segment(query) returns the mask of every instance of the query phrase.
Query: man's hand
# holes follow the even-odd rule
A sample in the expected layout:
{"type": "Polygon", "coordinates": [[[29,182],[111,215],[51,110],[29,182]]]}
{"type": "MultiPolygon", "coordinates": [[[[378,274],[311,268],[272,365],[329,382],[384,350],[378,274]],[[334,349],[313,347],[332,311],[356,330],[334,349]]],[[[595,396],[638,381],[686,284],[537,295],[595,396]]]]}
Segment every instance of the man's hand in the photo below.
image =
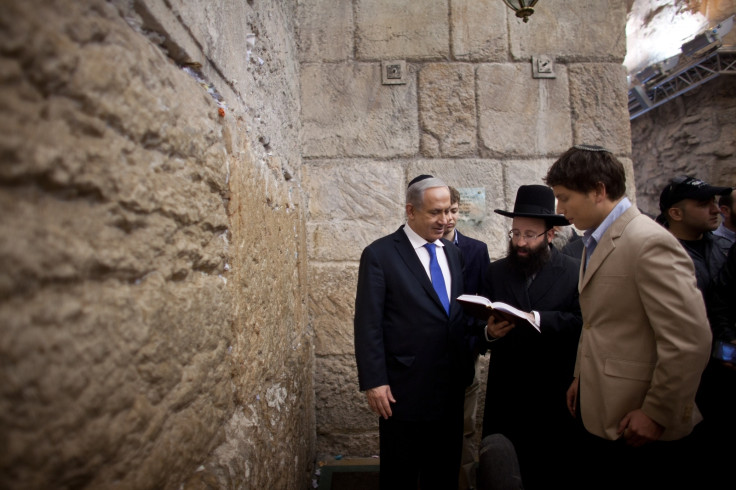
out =
{"type": "Polygon", "coordinates": [[[566,402],[568,410],[574,418],[576,416],[577,399],[579,387],[579,378],[576,377],[571,384],[566,393],[566,402]]]}
{"type": "Polygon", "coordinates": [[[664,428],[648,416],[639,408],[628,413],[620,422],[618,431],[619,435],[623,435],[627,445],[634,447],[639,447],[649,442],[658,440],[662,435],[664,428]]]}
{"type": "Polygon", "coordinates": [[[369,389],[366,392],[371,411],[387,420],[392,414],[390,403],[395,403],[396,401],[392,395],[389,385],[384,385],[369,389]]]}
{"type": "Polygon", "coordinates": [[[489,338],[493,338],[497,339],[502,337],[506,335],[511,329],[515,327],[515,323],[511,323],[508,321],[497,321],[492,314],[491,316],[489,316],[486,328],[486,333],[489,338]]]}

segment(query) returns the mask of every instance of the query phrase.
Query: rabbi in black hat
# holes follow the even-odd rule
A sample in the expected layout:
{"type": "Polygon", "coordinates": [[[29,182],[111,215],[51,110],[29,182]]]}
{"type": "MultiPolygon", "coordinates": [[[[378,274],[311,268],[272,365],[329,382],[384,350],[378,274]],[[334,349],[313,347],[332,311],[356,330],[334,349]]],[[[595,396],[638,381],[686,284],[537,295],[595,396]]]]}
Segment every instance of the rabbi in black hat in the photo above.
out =
{"type": "Polygon", "coordinates": [[[428,175],[421,175],[409,182],[406,194],[406,224],[393,233],[377,240],[365,248],[360,260],[354,318],[355,350],[360,390],[365,392],[370,409],[379,417],[380,473],[380,489],[404,489],[415,488],[444,490],[457,487],[463,435],[463,414],[465,387],[472,379],[472,366],[466,353],[465,318],[462,308],[455,299],[464,291],[460,250],[442,237],[450,214],[451,200],[449,188],[443,181],[428,175]]]}
{"type": "MultiPolygon", "coordinates": [[[[531,314],[530,321],[500,322],[489,319],[486,331],[490,355],[482,437],[501,433],[512,442],[517,452],[524,490],[543,488],[569,488],[571,472],[569,467],[576,444],[574,419],[568,413],[565,404],[565,393],[571,382],[582,321],[577,290],[580,261],[557,251],[550,243],[553,236],[553,227],[570,225],[564,216],[555,214],[555,199],[551,188],[541,185],[524,185],[518,189],[513,211],[494,210],[499,214],[510,218],[508,255],[490,265],[484,295],[492,301],[501,301],[531,314]]],[[[479,479],[485,474],[485,466],[494,462],[484,459],[482,442],[479,472],[479,479]]]]}

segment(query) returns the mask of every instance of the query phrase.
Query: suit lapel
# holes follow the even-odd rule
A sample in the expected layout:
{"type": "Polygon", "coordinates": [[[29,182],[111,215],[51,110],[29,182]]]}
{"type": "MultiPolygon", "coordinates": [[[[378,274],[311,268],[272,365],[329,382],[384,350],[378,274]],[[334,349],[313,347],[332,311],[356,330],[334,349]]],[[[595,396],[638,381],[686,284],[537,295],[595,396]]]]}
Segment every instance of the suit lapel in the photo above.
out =
{"type": "MultiPolygon", "coordinates": [[[[395,242],[397,251],[409,270],[416,278],[426,292],[441,309],[444,313],[444,307],[432,285],[431,281],[427,274],[412,245],[405,233],[402,226],[394,235],[395,242]]],[[[454,268],[450,261],[448,253],[448,262],[453,275],[452,286],[454,292],[455,290],[455,282],[454,268]]]]}
{"type": "Polygon", "coordinates": [[[580,287],[580,293],[582,291],[606,259],[615,248],[615,241],[619,238],[630,221],[640,213],[636,207],[632,206],[627,210],[617,219],[613,222],[603,235],[600,241],[597,245],[584,271],[581,266],[580,287]]]}

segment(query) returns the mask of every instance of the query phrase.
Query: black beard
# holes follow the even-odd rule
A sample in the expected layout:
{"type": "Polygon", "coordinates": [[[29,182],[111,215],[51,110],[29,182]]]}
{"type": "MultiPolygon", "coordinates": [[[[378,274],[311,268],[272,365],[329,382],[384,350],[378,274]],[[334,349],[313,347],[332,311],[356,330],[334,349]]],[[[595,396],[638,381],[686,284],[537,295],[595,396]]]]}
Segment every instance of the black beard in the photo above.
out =
{"type": "Polygon", "coordinates": [[[550,256],[549,243],[545,234],[542,242],[538,247],[534,248],[527,246],[523,248],[530,254],[526,257],[520,257],[518,254],[519,247],[513,244],[510,239],[509,244],[507,258],[512,268],[519,270],[527,277],[531,276],[540,271],[549,260],[550,256]]]}

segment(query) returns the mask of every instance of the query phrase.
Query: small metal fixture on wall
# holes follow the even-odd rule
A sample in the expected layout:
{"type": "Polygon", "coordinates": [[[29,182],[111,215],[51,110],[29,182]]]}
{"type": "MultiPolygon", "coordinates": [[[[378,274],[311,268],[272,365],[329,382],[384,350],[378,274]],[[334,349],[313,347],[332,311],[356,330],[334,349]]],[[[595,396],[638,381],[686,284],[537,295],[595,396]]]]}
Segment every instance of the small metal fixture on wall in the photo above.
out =
{"type": "Polygon", "coordinates": [[[516,12],[516,16],[523,19],[524,23],[528,22],[528,18],[534,13],[534,9],[531,7],[534,7],[538,0],[503,0],[506,5],[510,8],[516,12]]]}

